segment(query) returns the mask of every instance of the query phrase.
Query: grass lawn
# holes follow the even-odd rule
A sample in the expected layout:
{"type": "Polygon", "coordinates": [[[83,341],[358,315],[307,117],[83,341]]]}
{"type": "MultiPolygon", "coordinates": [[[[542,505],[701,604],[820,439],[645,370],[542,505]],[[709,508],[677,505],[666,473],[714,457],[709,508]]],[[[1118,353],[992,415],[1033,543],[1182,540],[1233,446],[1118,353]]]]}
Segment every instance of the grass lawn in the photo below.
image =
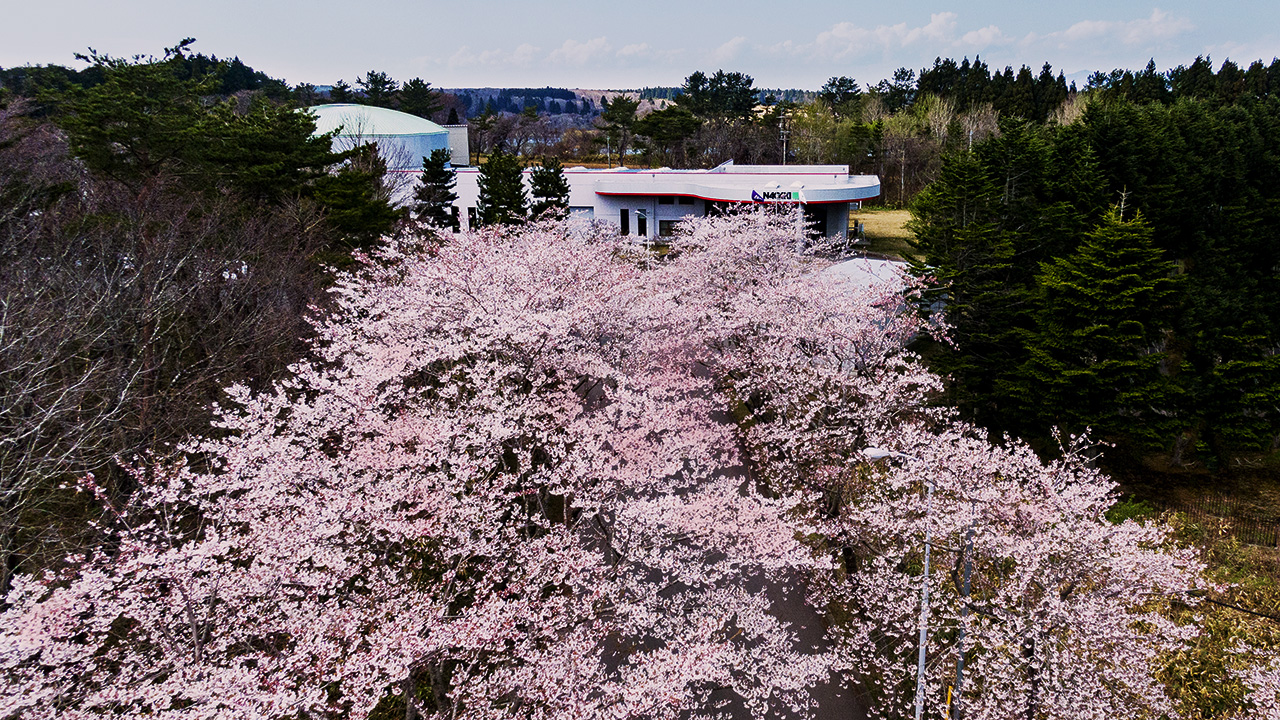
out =
{"type": "Polygon", "coordinates": [[[850,213],[850,223],[857,222],[864,224],[866,238],[869,244],[865,248],[868,255],[902,260],[912,251],[907,242],[912,238],[912,234],[905,228],[905,224],[910,218],[910,213],[906,210],[871,208],[865,208],[850,213]]]}

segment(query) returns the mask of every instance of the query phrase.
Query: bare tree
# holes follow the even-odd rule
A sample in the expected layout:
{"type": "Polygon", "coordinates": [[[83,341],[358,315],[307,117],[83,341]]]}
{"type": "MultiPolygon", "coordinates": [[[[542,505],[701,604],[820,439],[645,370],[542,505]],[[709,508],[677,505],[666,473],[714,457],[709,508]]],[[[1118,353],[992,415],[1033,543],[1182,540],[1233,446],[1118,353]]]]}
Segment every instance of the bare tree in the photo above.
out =
{"type": "Polygon", "coordinates": [[[917,100],[912,110],[918,114],[924,127],[932,137],[941,142],[946,142],[951,123],[956,119],[955,103],[952,99],[930,94],[926,94],[917,100]]]}
{"type": "Polygon", "coordinates": [[[873,123],[887,118],[889,113],[882,100],[878,94],[871,94],[866,97],[863,103],[862,110],[862,121],[869,123],[873,123]]]}
{"type": "Polygon", "coordinates": [[[831,161],[833,153],[833,144],[836,134],[836,117],[824,103],[810,103],[795,113],[791,120],[791,147],[795,152],[800,162],[810,164],[817,164],[831,161]]]}
{"type": "Polygon", "coordinates": [[[918,120],[906,112],[888,117],[884,124],[883,136],[880,148],[880,174],[885,200],[903,207],[935,177],[940,166],[942,145],[937,139],[927,136],[918,120]]]}
{"type": "Polygon", "coordinates": [[[999,114],[990,103],[983,103],[973,107],[961,114],[959,118],[962,130],[965,134],[966,147],[972,147],[974,143],[979,143],[997,134],[999,114]]]}
{"type": "Polygon", "coordinates": [[[343,127],[343,134],[335,137],[334,150],[341,152],[360,150],[349,162],[358,169],[371,173],[380,178],[378,199],[397,204],[405,202],[412,195],[418,172],[421,168],[422,158],[416,157],[405,145],[391,141],[378,141],[374,135],[370,119],[361,113],[347,116],[347,122],[343,127]]]}
{"type": "Polygon", "coordinates": [[[92,542],[88,505],[66,488],[77,477],[93,474],[111,491],[128,493],[130,481],[117,462],[146,453],[165,452],[178,440],[205,425],[225,383],[269,380],[300,354],[307,306],[317,297],[321,273],[311,259],[323,240],[319,211],[300,201],[251,213],[230,194],[182,194],[161,177],[142,198],[119,185],[82,175],[55,131],[26,120],[12,110],[0,113],[0,554],[0,594],[16,568],[55,565],[70,549],[92,542]]]}
{"type": "Polygon", "coordinates": [[[1083,95],[1073,92],[1054,110],[1050,118],[1052,122],[1058,125],[1069,125],[1081,120],[1093,96],[1087,94],[1083,95]]]}

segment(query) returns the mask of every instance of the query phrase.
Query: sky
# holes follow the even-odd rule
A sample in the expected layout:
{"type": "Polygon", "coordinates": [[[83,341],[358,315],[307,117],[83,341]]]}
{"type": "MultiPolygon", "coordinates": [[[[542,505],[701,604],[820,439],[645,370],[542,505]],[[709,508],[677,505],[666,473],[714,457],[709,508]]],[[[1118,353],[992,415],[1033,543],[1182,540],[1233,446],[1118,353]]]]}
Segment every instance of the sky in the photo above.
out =
{"type": "Polygon", "coordinates": [[[816,89],[832,76],[848,76],[870,86],[902,66],[920,71],[938,57],[980,57],[993,68],[1050,65],[1081,82],[1090,71],[1144,67],[1150,58],[1161,71],[1209,55],[1216,67],[1229,58],[1243,65],[1280,56],[1280,1],[1219,2],[1096,0],[1039,4],[1018,0],[970,2],[782,0],[597,2],[534,0],[456,0],[450,2],[391,0],[222,0],[194,3],[165,0],[7,0],[0,23],[0,67],[49,63],[83,67],[73,56],[90,48],[115,56],[157,55],[187,36],[196,38],[195,51],[240,60],[288,83],[330,84],[341,78],[350,83],[372,69],[402,80],[419,77],[441,88],[544,86],[614,89],[680,85],[691,71],[724,69],[752,75],[757,87],[816,89]]]}

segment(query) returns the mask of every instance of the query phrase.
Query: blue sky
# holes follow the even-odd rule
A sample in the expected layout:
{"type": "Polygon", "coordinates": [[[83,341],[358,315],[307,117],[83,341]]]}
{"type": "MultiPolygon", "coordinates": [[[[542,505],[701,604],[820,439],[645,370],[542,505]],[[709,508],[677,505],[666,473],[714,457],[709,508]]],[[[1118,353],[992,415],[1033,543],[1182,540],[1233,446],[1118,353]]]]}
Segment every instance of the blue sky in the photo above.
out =
{"type": "Polygon", "coordinates": [[[78,66],[72,55],[89,47],[115,55],[155,53],[189,35],[198,39],[195,49],[222,57],[239,56],[245,63],[293,83],[328,84],[342,77],[349,82],[373,68],[402,80],[418,76],[439,87],[548,85],[599,89],[679,84],[691,71],[723,69],[750,73],[759,87],[818,88],[830,76],[847,75],[871,84],[902,66],[920,69],[938,57],[980,56],[994,67],[1050,64],[1070,75],[1117,67],[1141,68],[1152,57],[1161,70],[1210,54],[1216,66],[1229,57],[1243,64],[1280,55],[1280,2],[1144,2],[1088,0],[1040,5],[1010,0],[965,3],[790,0],[595,2],[535,0],[430,2],[398,0],[233,0],[184,4],[171,0],[45,0],[6,7],[0,27],[0,66],[52,63],[78,66]]]}

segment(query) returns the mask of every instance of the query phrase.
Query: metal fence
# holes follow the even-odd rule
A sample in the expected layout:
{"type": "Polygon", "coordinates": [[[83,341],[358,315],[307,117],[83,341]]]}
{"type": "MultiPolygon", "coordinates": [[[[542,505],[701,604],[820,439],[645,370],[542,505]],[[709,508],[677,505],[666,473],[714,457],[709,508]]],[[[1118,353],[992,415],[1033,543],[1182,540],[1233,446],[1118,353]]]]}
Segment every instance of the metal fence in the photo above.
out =
{"type": "Polygon", "coordinates": [[[1222,523],[1223,530],[1241,543],[1269,547],[1280,547],[1280,522],[1257,517],[1243,511],[1238,502],[1223,496],[1205,496],[1189,502],[1179,502],[1163,503],[1164,509],[1181,512],[1197,520],[1210,520],[1222,523]]]}

